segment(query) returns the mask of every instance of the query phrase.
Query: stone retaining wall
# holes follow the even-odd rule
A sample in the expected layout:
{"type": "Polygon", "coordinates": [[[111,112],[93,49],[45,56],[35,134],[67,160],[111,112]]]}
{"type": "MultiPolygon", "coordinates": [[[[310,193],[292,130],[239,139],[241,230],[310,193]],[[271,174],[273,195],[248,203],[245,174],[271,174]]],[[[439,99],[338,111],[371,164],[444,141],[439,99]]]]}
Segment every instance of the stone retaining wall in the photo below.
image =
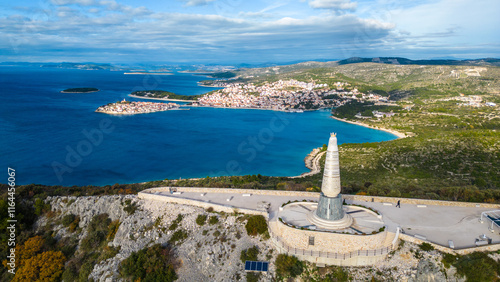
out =
{"type": "Polygon", "coordinates": [[[317,251],[326,251],[334,253],[347,253],[359,250],[373,250],[385,247],[384,245],[387,235],[387,231],[385,231],[371,235],[363,235],[343,234],[328,232],[302,230],[288,226],[278,220],[269,224],[272,229],[273,234],[282,239],[284,243],[295,248],[299,249],[317,251]],[[314,237],[314,245],[309,245],[309,237],[314,237]]]}
{"type": "MultiPolygon", "coordinates": [[[[386,236],[390,233],[393,238],[394,233],[385,232],[374,235],[358,235],[357,241],[353,243],[353,239],[356,235],[339,234],[315,231],[308,231],[288,227],[278,221],[273,221],[269,223],[270,233],[275,246],[280,253],[284,253],[298,257],[301,260],[305,260],[313,263],[329,265],[348,266],[363,266],[372,265],[384,259],[393,248],[390,246],[384,246],[386,236]],[[315,236],[315,246],[317,247],[316,238],[321,239],[322,236],[327,237],[333,241],[321,248],[315,248],[310,246],[303,248],[294,245],[297,239],[304,247],[304,239],[306,239],[305,245],[308,245],[309,232],[315,236]],[[359,242],[364,240],[368,241],[373,241],[371,246],[376,246],[379,248],[363,250],[352,246],[360,246],[359,242]],[[293,237],[287,236],[286,239],[280,236],[289,232],[293,237]],[[334,248],[339,242],[343,244],[343,248],[334,248]],[[284,231],[279,229],[283,226],[289,228],[284,231]]],[[[371,245],[365,243],[364,246],[371,245]]]]}
{"type": "Polygon", "coordinates": [[[268,213],[264,211],[255,210],[235,207],[227,205],[223,205],[219,204],[206,202],[195,200],[178,197],[172,197],[165,195],[157,195],[145,192],[139,192],[138,197],[142,199],[149,200],[161,201],[171,203],[195,206],[200,207],[206,209],[212,207],[215,211],[219,212],[223,212],[230,213],[239,212],[247,214],[262,215],[266,218],[268,218],[268,213]]]}
{"type": "Polygon", "coordinates": [[[276,249],[281,253],[283,253],[296,256],[299,260],[308,261],[312,263],[328,265],[347,266],[367,266],[372,265],[376,263],[385,259],[388,254],[384,254],[372,256],[358,256],[356,255],[348,258],[322,257],[318,256],[304,255],[300,253],[287,252],[281,245],[276,242],[274,242],[276,249]]]}
{"type": "MultiPolygon", "coordinates": [[[[497,209],[500,208],[500,204],[479,203],[435,200],[419,199],[375,196],[355,195],[349,195],[343,194],[344,199],[368,202],[377,202],[396,203],[399,199],[402,204],[425,205],[451,206],[466,207],[476,207],[497,209]]],[[[181,192],[219,193],[234,193],[262,195],[290,196],[299,197],[314,197],[319,198],[320,192],[291,191],[273,190],[238,189],[224,188],[183,187],[172,187],[181,192]]],[[[153,193],[157,191],[169,191],[170,187],[158,187],[145,190],[153,193]]]]}
{"type": "Polygon", "coordinates": [[[158,187],[144,190],[143,192],[147,191],[151,193],[158,192],[168,192],[170,188],[175,189],[180,192],[210,193],[232,193],[262,195],[289,196],[306,197],[315,197],[319,198],[320,193],[316,192],[291,191],[277,190],[267,190],[245,189],[219,188],[190,187],[158,187]]]}
{"type": "Polygon", "coordinates": [[[500,208],[500,204],[478,203],[469,202],[447,201],[436,200],[420,199],[404,198],[388,197],[372,196],[356,195],[343,195],[344,199],[348,200],[352,200],[368,202],[375,202],[392,203],[396,204],[399,199],[402,205],[404,204],[421,205],[431,205],[446,206],[469,207],[476,207],[497,209],[500,208]]]}
{"type": "Polygon", "coordinates": [[[403,234],[399,234],[399,238],[404,241],[407,241],[416,244],[421,244],[425,242],[428,243],[434,247],[435,249],[445,253],[447,253],[455,255],[457,254],[462,255],[466,255],[475,252],[493,251],[497,251],[500,250],[500,244],[494,244],[477,247],[462,249],[453,249],[446,247],[427,241],[419,239],[409,235],[403,234]]]}

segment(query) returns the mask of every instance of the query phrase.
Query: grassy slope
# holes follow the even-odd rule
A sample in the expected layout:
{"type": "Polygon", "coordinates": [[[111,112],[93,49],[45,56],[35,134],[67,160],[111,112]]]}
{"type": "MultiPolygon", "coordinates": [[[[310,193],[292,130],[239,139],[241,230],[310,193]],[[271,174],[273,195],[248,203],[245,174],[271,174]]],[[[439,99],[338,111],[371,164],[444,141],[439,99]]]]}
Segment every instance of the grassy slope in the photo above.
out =
{"type": "Polygon", "coordinates": [[[487,101],[500,102],[498,95],[500,87],[500,68],[490,67],[481,73],[481,77],[469,77],[462,72],[471,67],[437,66],[395,66],[364,63],[344,66],[337,68],[338,73],[346,77],[354,84],[366,87],[380,88],[393,93],[406,92],[406,97],[397,101],[401,105],[415,105],[410,111],[404,111],[393,117],[380,120],[365,120],[364,122],[371,125],[416,134],[412,137],[388,142],[369,144],[348,144],[341,146],[341,161],[343,181],[344,185],[354,187],[353,192],[362,191],[372,194],[382,195],[474,200],[483,201],[495,199],[495,195],[478,195],[474,191],[470,197],[465,195],[457,196],[457,190],[496,189],[500,188],[500,177],[498,171],[500,167],[500,122],[498,110],[490,107],[473,108],[457,106],[458,101],[440,101],[439,99],[456,96],[460,93],[478,95],[487,101]],[[451,70],[461,71],[458,79],[450,77],[451,70]]]}

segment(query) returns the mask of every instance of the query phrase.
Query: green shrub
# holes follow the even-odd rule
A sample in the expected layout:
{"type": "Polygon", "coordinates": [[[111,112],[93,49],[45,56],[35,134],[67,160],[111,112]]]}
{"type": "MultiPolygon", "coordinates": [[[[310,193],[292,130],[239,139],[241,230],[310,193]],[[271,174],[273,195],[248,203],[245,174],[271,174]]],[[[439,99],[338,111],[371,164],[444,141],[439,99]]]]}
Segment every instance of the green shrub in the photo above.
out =
{"type": "MultiPolygon", "coordinates": [[[[328,266],[330,267],[326,267],[322,268],[319,272],[321,273],[322,272],[327,273],[322,281],[351,281],[352,279],[349,274],[349,273],[344,267],[336,266],[328,266]]],[[[381,281],[376,279],[372,276],[371,282],[372,281],[381,281]]],[[[377,275],[379,272],[382,273],[380,271],[377,271],[377,275]]],[[[374,269],[369,269],[372,270],[374,269]]]]}
{"type": "Polygon", "coordinates": [[[35,215],[41,215],[50,211],[51,210],[51,206],[49,203],[45,203],[41,198],[36,198],[34,205],[35,211],[35,215]]]}
{"type": "Polygon", "coordinates": [[[243,263],[248,260],[251,261],[257,261],[258,259],[259,250],[258,250],[257,246],[253,246],[253,247],[241,251],[241,253],[240,258],[243,263]]]}
{"type": "Polygon", "coordinates": [[[180,229],[175,232],[169,240],[168,242],[173,245],[182,243],[182,241],[186,239],[188,236],[188,234],[186,230],[180,229]]]}
{"type": "Polygon", "coordinates": [[[457,261],[458,257],[454,255],[446,253],[444,253],[441,261],[445,267],[446,268],[448,269],[451,265],[454,265],[457,261]]]}
{"type": "Polygon", "coordinates": [[[105,233],[101,231],[98,231],[94,232],[89,232],[86,237],[82,239],[81,244],[81,249],[86,252],[93,251],[99,248],[106,237],[105,233]]]}
{"type": "Polygon", "coordinates": [[[209,224],[212,225],[216,224],[220,221],[219,220],[217,216],[211,216],[209,220],[209,224]]]}
{"type": "Polygon", "coordinates": [[[261,274],[262,273],[248,272],[246,274],[246,281],[249,282],[258,282],[260,278],[261,274]]]}
{"type": "Polygon", "coordinates": [[[118,247],[105,246],[100,254],[100,255],[97,261],[99,262],[107,259],[115,257],[119,252],[121,248],[121,247],[118,246],[118,247]]]}
{"type": "Polygon", "coordinates": [[[64,216],[61,221],[61,224],[66,227],[69,227],[71,223],[72,223],[76,220],[76,216],[73,214],[68,214],[64,216]]]}
{"type": "Polygon", "coordinates": [[[248,235],[255,236],[258,234],[262,234],[267,231],[267,223],[265,218],[261,215],[256,215],[249,217],[249,218],[246,225],[245,226],[248,235]]]}
{"type": "Polygon", "coordinates": [[[78,226],[78,225],[80,221],[80,217],[73,214],[67,214],[69,215],[65,215],[61,220],[61,224],[66,227],[68,227],[68,229],[70,232],[74,232],[78,226]]]}
{"type": "Polygon", "coordinates": [[[173,231],[173,230],[177,229],[177,228],[182,220],[183,219],[183,215],[179,214],[178,215],[176,219],[175,219],[169,227],[169,230],[173,231]]]}
{"type": "Polygon", "coordinates": [[[159,216],[161,217],[156,218],[154,225],[155,227],[159,227],[161,224],[163,217],[164,216],[159,216]]]}
{"type": "Polygon", "coordinates": [[[424,251],[431,251],[435,249],[431,244],[424,242],[423,243],[419,245],[419,248],[424,251]]]}
{"type": "Polygon", "coordinates": [[[95,263],[93,260],[87,260],[81,267],[78,271],[79,275],[79,281],[89,281],[89,279],[88,278],[94,267],[95,263]]]}
{"type": "Polygon", "coordinates": [[[164,281],[168,282],[176,280],[178,278],[175,272],[175,269],[178,263],[171,248],[169,247],[162,247],[159,243],[148,248],[133,253],[121,263],[119,268],[120,276],[129,281],[164,281]]]}
{"type": "Polygon", "coordinates": [[[119,220],[116,220],[111,222],[108,228],[108,233],[106,238],[108,241],[112,241],[114,238],[121,224],[119,220]]]}
{"type": "Polygon", "coordinates": [[[476,252],[460,257],[459,258],[454,265],[457,269],[457,273],[461,276],[465,276],[467,281],[494,281],[498,278],[500,264],[495,260],[489,257],[487,253],[479,252],[476,252]]]}
{"type": "Polygon", "coordinates": [[[276,268],[276,272],[279,276],[284,277],[295,277],[299,275],[303,272],[303,265],[301,261],[299,261],[297,257],[284,254],[279,254],[276,259],[275,264],[276,268]]]}
{"type": "Polygon", "coordinates": [[[78,281],[78,274],[77,270],[70,268],[66,266],[64,271],[62,275],[62,280],[65,281],[78,281]]]}
{"type": "Polygon", "coordinates": [[[111,222],[107,214],[100,214],[93,217],[88,227],[88,231],[86,237],[82,239],[81,243],[81,247],[83,251],[88,252],[98,250],[106,239],[108,234],[110,233],[109,227],[111,222]]]}
{"type": "Polygon", "coordinates": [[[127,212],[128,215],[131,215],[135,213],[138,208],[137,204],[135,203],[136,202],[132,203],[131,199],[126,199],[125,202],[124,207],[124,211],[127,212]]]}
{"type": "Polygon", "coordinates": [[[201,226],[203,226],[205,223],[207,219],[207,215],[200,215],[202,214],[198,215],[196,219],[196,223],[201,226]]]}
{"type": "Polygon", "coordinates": [[[77,231],[77,229],[79,225],[78,225],[80,220],[78,216],[77,219],[78,220],[76,220],[70,224],[68,228],[70,232],[74,232],[76,229],[77,231]]]}

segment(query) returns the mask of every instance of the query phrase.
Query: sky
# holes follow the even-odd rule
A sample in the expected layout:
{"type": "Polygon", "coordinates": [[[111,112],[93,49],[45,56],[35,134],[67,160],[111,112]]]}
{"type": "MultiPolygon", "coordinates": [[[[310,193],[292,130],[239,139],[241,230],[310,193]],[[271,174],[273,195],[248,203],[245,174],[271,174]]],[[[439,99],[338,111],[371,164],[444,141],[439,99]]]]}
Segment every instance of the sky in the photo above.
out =
{"type": "Polygon", "coordinates": [[[500,58],[500,16],[500,0],[494,0],[325,0],[147,0],[20,0],[22,1],[0,1],[0,62],[50,62],[151,63],[277,63],[297,61],[345,59],[351,57],[404,57],[412,59],[455,58],[471,59],[491,57],[500,58]]]}

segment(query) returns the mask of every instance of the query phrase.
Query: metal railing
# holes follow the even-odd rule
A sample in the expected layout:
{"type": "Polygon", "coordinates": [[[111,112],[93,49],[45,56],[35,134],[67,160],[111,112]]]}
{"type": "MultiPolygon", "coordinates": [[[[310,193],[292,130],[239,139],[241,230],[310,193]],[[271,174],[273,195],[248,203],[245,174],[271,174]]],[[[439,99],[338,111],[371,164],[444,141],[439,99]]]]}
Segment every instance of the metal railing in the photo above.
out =
{"type": "Polygon", "coordinates": [[[390,253],[393,248],[389,246],[378,249],[372,250],[358,250],[347,253],[340,253],[320,251],[307,250],[303,249],[295,248],[289,246],[276,235],[272,234],[272,237],[278,245],[290,255],[296,255],[317,257],[337,259],[344,260],[357,257],[365,256],[365,257],[385,255],[390,253]]]}

